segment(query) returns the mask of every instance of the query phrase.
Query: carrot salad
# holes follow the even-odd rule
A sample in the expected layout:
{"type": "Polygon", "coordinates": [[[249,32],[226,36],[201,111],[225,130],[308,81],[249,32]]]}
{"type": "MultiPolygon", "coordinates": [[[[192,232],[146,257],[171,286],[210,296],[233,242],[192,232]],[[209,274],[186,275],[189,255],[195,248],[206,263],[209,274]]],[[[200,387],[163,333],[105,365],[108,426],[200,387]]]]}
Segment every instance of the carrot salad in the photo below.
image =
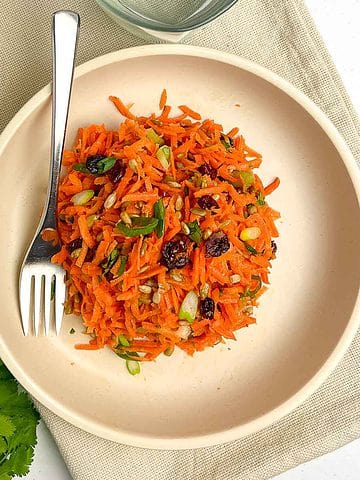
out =
{"type": "Polygon", "coordinates": [[[225,134],[221,125],[209,119],[202,120],[200,114],[185,105],[179,107],[180,113],[171,117],[165,89],[161,94],[159,115],[135,116],[118,97],[109,98],[125,119],[116,131],[106,129],[104,125],[93,125],[79,129],[73,150],[64,152],[63,161],[66,173],[59,188],[58,209],[58,233],[62,247],[52,260],[67,271],[67,297],[65,312],[81,316],[90,342],[76,345],[78,349],[94,350],[107,346],[125,360],[131,374],[140,372],[140,362],[151,361],[161,354],[171,355],[176,346],[192,355],[227,339],[235,339],[234,332],[255,322],[253,308],[266,288],[271,262],[275,257],[276,245],[272,238],[279,236],[274,222],[280,215],[267,204],[267,197],[279,184],[278,177],[265,188],[254,170],[261,165],[261,155],[247,145],[236,127],[225,134]]]}

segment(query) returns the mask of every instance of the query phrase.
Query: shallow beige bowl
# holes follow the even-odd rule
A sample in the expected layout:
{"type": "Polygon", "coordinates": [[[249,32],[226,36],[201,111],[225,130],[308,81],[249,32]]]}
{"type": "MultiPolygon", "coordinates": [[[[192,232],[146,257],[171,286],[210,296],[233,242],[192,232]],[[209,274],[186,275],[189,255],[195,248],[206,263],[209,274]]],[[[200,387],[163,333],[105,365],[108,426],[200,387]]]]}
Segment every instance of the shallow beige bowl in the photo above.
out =
{"type": "Polygon", "coordinates": [[[20,263],[35,228],[44,198],[47,181],[50,129],[50,87],[43,88],[16,116],[2,135],[0,145],[1,184],[0,225],[1,314],[0,318],[1,356],[17,378],[37,399],[66,420],[88,431],[112,440],[142,447],[171,449],[200,447],[233,440],[267,426],[297,406],[321,384],[342,356],[358,326],[359,308],[357,301],[360,274],[359,207],[359,171],[344,142],[326,117],[303,95],[272,73],[238,57],[200,48],[179,46],[150,46],[112,53],[89,62],[77,69],[68,130],[68,145],[72,145],[77,127],[98,121],[116,129],[121,118],[107,99],[110,94],[119,95],[125,103],[135,101],[134,112],[147,114],[156,109],[162,88],[167,87],[170,105],[186,104],[223,124],[225,131],[237,124],[250,145],[264,155],[260,174],[266,184],[276,175],[281,178],[281,187],[271,196],[270,203],[283,214],[279,225],[278,257],[273,266],[270,289],[261,299],[257,325],[238,332],[238,341],[218,346],[191,358],[180,352],[143,367],[141,376],[133,377],[126,372],[123,361],[107,350],[96,352],[78,352],[72,346],[83,339],[80,319],[66,317],[60,337],[23,338],[21,331],[17,297],[17,281],[20,263]],[[68,334],[72,326],[77,334],[68,334]]]}

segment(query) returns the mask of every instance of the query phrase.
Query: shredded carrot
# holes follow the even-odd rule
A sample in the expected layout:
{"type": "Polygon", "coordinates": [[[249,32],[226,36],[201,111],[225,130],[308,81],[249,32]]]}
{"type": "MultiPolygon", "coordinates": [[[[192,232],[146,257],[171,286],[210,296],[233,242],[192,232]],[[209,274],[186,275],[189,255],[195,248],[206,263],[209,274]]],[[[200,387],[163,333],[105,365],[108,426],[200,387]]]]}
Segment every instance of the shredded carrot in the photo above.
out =
{"type": "Polygon", "coordinates": [[[278,187],[280,183],[280,180],[277,176],[269,185],[265,187],[264,191],[265,193],[265,195],[269,195],[278,187]]]}
{"type": "Polygon", "coordinates": [[[178,106],[180,107],[178,108],[188,116],[196,120],[200,120],[201,119],[201,115],[185,105],[178,106]]]}
{"type": "Polygon", "coordinates": [[[269,282],[271,263],[276,251],[273,240],[278,234],[274,222],[280,215],[268,205],[268,197],[280,184],[277,176],[265,189],[258,175],[250,175],[261,163],[261,155],[246,144],[237,127],[232,128],[225,136],[221,125],[209,119],[201,121],[201,115],[185,105],[180,105],[181,115],[170,118],[171,107],[167,105],[167,91],[163,89],[159,103],[161,114],[136,117],[118,97],[109,97],[117,109],[125,118],[117,130],[107,130],[103,124],[79,128],[73,151],[64,151],[63,164],[67,171],[59,186],[58,207],[58,229],[42,231],[42,238],[53,243],[60,239],[61,249],[51,260],[61,266],[68,272],[66,308],[82,318],[90,342],[74,345],[77,350],[96,350],[106,346],[121,354],[143,361],[151,361],[165,351],[178,346],[190,355],[228,339],[235,339],[234,332],[255,322],[251,312],[269,282]],[[184,299],[190,290],[199,297],[200,306],[189,331],[178,317],[184,299]],[[83,164],[93,155],[113,158],[111,169],[98,176],[73,167],[77,164],[83,164]],[[96,193],[85,205],[73,205],[73,194],[92,189],[96,193]],[[260,232],[256,239],[245,242],[240,239],[241,231],[254,226],[260,232]],[[162,143],[171,149],[168,162],[157,152],[162,143]],[[245,177],[252,182],[251,188],[245,184],[245,177]]]}
{"type": "Polygon", "coordinates": [[[162,111],[165,106],[167,101],[167,93],[166,89],[162,89],[164,90],[162,91],[159,103],[159,107],[162,111]]]}

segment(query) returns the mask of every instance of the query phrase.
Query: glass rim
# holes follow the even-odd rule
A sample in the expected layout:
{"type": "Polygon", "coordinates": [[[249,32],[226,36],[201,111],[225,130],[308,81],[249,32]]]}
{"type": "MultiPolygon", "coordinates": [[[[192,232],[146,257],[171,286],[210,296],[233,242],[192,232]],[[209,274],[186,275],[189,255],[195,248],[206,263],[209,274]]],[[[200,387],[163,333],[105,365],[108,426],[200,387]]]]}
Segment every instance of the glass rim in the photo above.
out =
{"type": "Polygon", "coordinates": [[[176,25],[169,24],[144,17],[128,7],[119,1],[117,9],[109,0],[96,0],[98,4],[108,10],[112,15],[120,17],[125,21],[135,26],[160,32],[179,33],[188,32],[204,25],[214,20],[231,8],[238,0],[228,0],[223,3],[209,15],[200,15],[195,21],[187,20],[176,25]]]}

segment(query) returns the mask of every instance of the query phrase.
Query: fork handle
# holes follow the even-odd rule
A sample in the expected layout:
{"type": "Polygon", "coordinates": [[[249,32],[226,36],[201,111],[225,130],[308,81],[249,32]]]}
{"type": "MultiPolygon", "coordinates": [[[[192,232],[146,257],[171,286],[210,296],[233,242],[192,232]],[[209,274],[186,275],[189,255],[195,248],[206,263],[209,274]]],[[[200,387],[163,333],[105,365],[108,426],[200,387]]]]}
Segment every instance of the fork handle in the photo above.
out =
{"type": "Polygon", "coordinates": [[[80,20],[78,13],[68,11],[58,11],[53,14],[52,23],[53,70],[52,119],[51,148],[51,156],[48,187],[46,200],[43,217],[42,228],[56,228],[56,210],[59,178],[61,166],[68,113],[71,93],[75,58],[80,20]]]}

